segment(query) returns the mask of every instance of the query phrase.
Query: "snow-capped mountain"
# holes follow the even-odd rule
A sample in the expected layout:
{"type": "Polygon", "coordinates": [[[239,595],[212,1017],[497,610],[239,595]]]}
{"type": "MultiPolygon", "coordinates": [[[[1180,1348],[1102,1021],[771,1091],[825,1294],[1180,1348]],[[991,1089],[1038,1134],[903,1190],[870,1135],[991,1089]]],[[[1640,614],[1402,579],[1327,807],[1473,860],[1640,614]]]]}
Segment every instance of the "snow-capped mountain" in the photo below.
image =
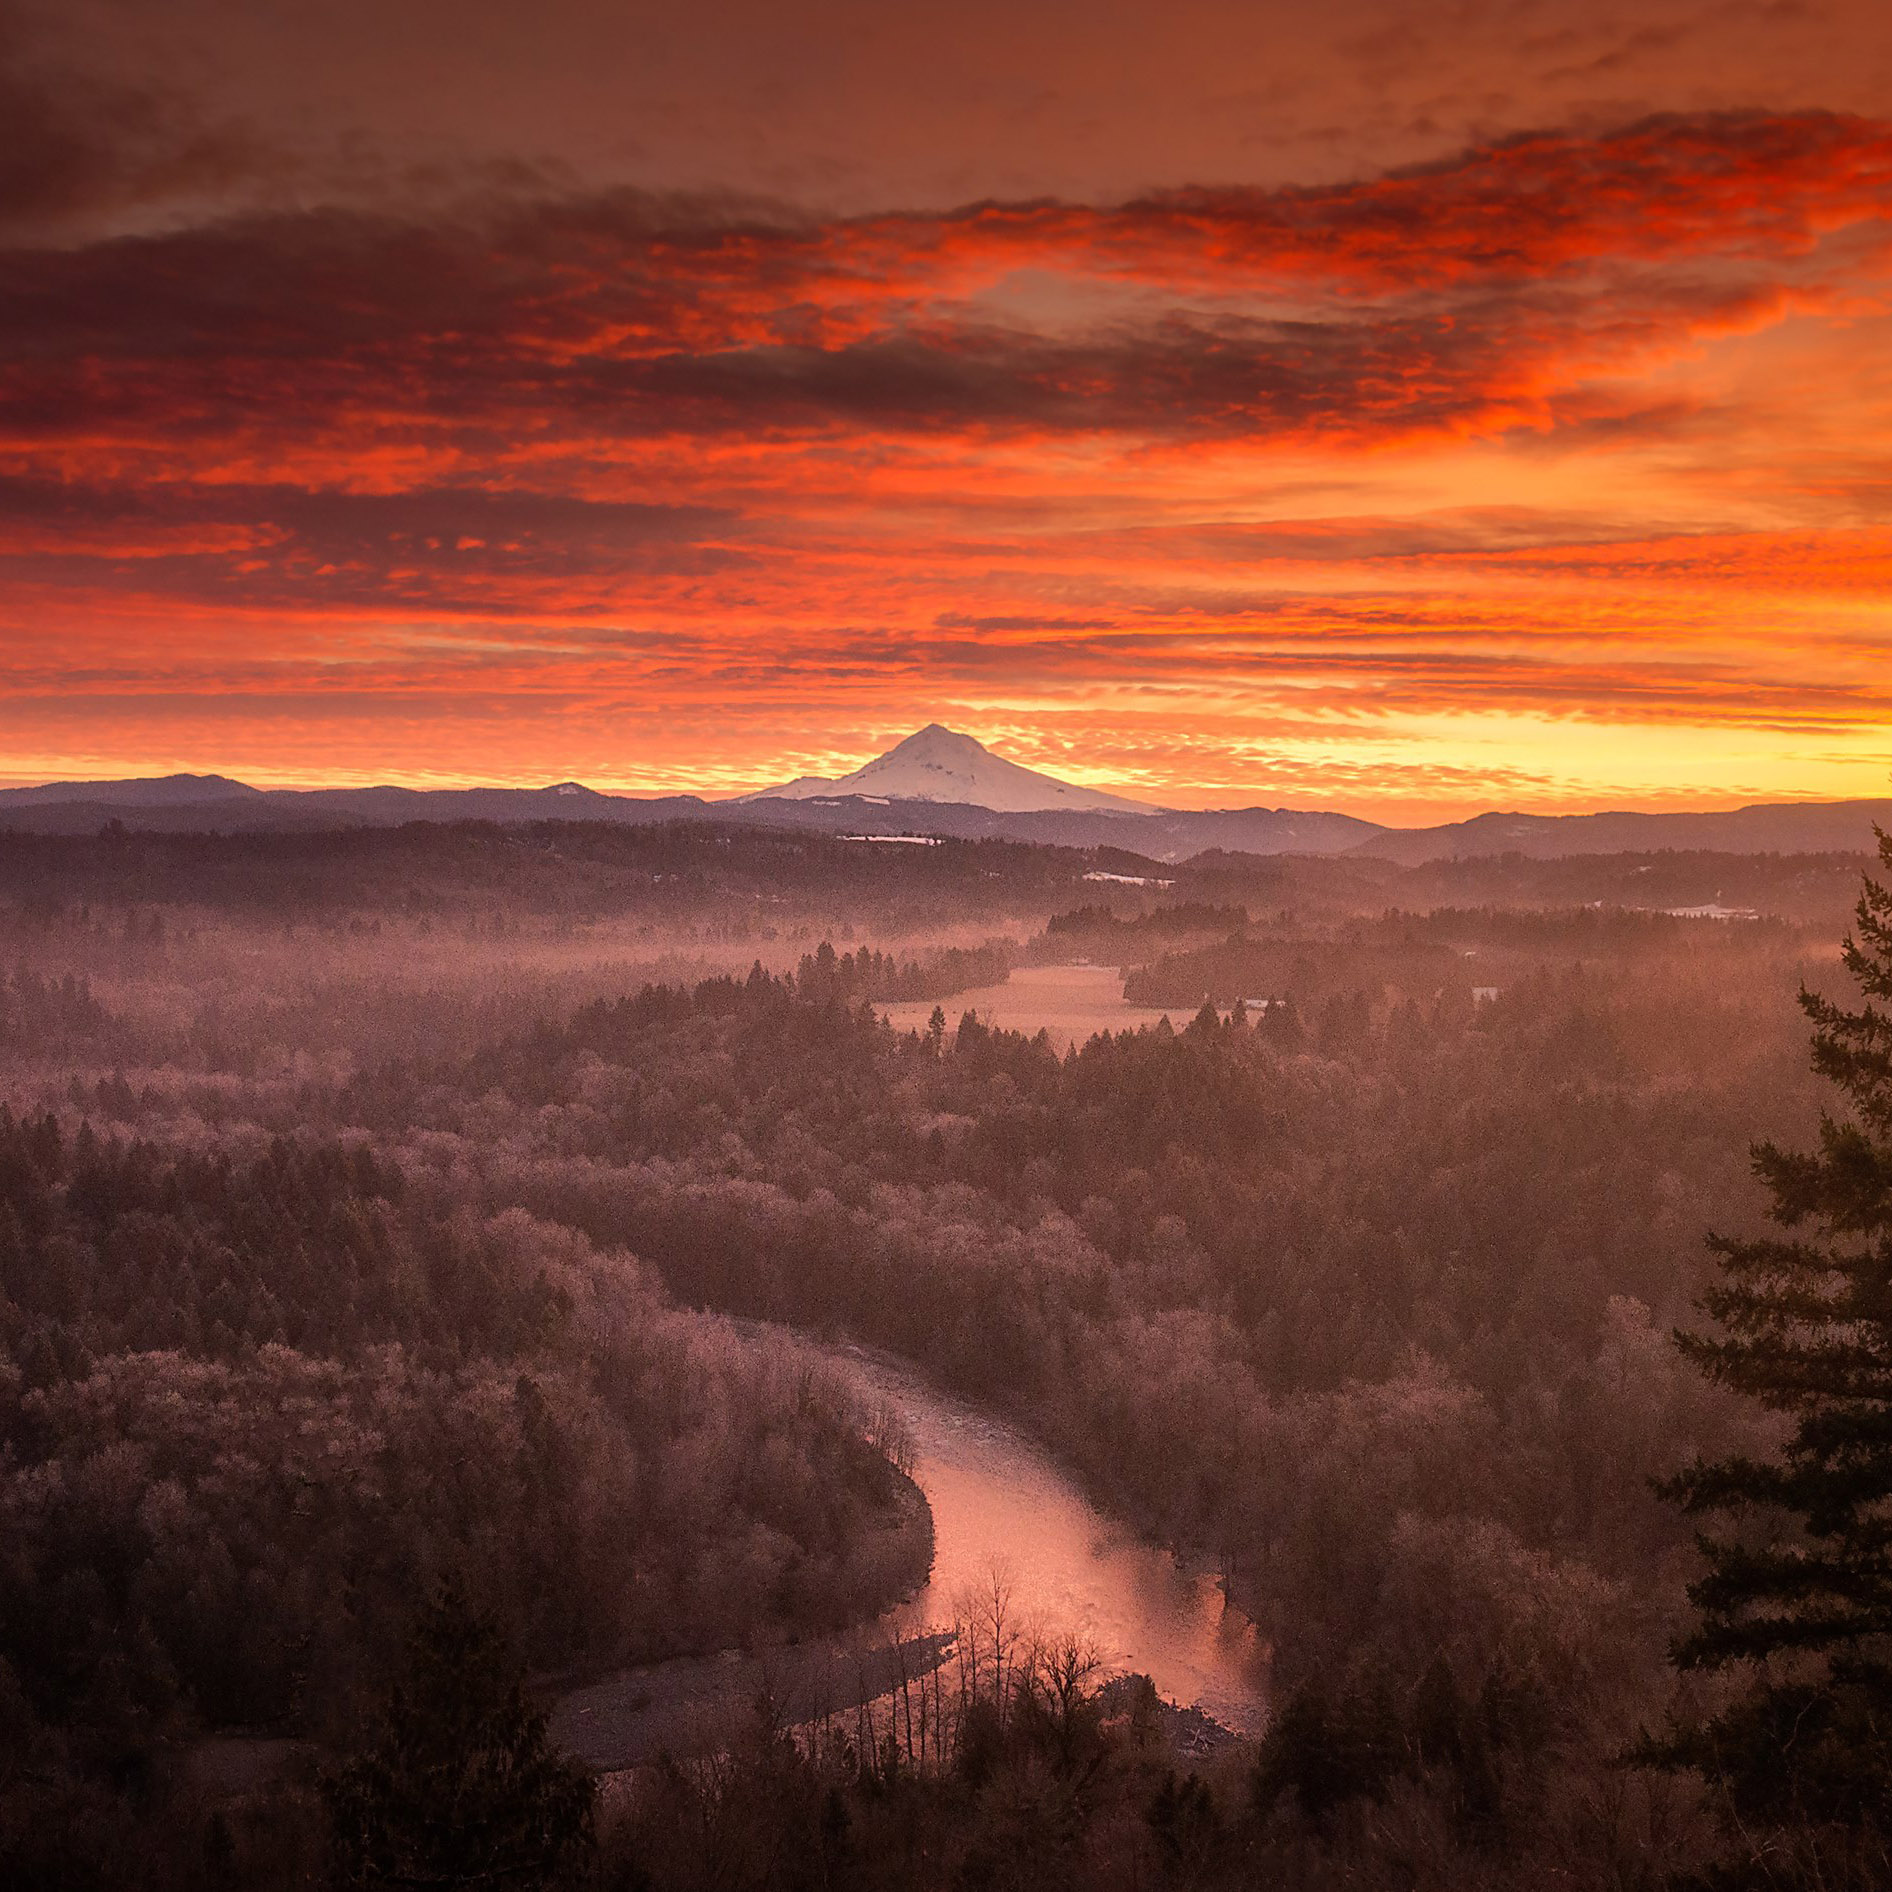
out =
{"type": "Polygon", "coordinates": [[[806,776],[743,798],[750,801],[777,799],[800,800],[846,797],[970,805],[1004,813],[1068,810],[1144,815],[1156,812],[1154,805],[1068,783],[993,754],[973,737],[934,723],[905,738],[892,749],[850,773],[836,778],[806,776]]]}

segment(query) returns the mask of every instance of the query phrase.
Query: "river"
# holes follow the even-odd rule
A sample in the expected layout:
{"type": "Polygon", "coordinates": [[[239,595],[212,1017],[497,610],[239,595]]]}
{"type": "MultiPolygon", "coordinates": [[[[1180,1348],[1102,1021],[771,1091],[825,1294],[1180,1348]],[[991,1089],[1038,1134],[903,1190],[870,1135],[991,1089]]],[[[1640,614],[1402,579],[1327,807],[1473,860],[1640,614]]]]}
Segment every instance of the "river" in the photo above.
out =
{"type": "Polygon", "coordinates": [[[895,1636],[921,1637],[916,1656],[940,1648],[924,1632],[949,1628],[967,1597],[991,1590],[995,1576],[1007,1587],[1009,1620],[1023,1632],[1074,1632],[1094,1645],[1109,1671],[1148,1673],[1163,1698],[1200,1710],[1234,1733],[1256,1734],[1264,1719],[1266,1662],[1252,1625],[1225,1603],[1213,1572],[1187,1568],[1100,1513],[1056,1462],[1013,1427],[988,1412],[947,1396],[900,1362],[856,1348],[837,1347],[824,1356],[859,1386],[865,1400],[890,1402],[905,1422],[914,1452],[910,1471],[932,1507],[936,1559],[926,1588],[866,1634],[755,1654],[679,1660],[614,1678],[563,1696],[553,1714],[554,1735],[597,1767],[623,1767],[666,1747],[684,1749],[711,1738],[718,1723],[748,1706],[765,1683],[793,1714],[812,1714],[879,1691],[895,1636]]]}
{"type": "MultiPolygon", "coordinates": [[[[1044,1029],[1060,1055],[1098,1033],[1113,1033],[1155,1025],[1167,1014],[1163,1009],[1130,1005],[1123,996],[1123,973],[1113,965],[1077,964],[1017,967],[1003,984],[967,990],[939,1003],[951,1031],[967,1010],[991,1027],[1033,1034],[1044,1029]]],[[[883,1005],[880,1009],[897,1031],[925,1030],[935,1005],[933,1001],[901,1001],[883,1005]]],[[[1172,1023],[1184,1024],[1194,1007],[1185,1009],[1172,1023]]]]}
{"type": "Polygon", "coordinates": [[[1235,1733],[1257,1733],[1264,1717],[1265,1661],[1252,1624],[1226,1603],[1214,1572],[1188,1567],[1099,1512],[1060,1466],[1020,1432],[989,1412],[951,1398],[884,1356],[840,1348],[832,1356],[870,1392],[899,1409],[914,1444],[913,1474],[934,1512],[935,1558],[931,1580],[904,1612],[925,1625],[950,1624],[962,1597],[990,1587],[995,1570],[1009,1586],[1011,1608],[1021,1625],[1050,1632],[1072,1630],[1094,1643],[1112,1671],[1147,1673],[1165,1698],[1199,1708],[1235,1733]]]}

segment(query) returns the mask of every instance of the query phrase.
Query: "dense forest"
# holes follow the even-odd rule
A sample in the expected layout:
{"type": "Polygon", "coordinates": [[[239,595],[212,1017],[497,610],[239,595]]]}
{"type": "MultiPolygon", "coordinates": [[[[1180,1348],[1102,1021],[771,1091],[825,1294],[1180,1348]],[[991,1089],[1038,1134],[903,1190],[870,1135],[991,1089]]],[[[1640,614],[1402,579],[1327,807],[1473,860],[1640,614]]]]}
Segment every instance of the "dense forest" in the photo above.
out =
{"type": "MultiPolygon", "coordinates": [[[[874,1344],[1022,1424],[1141,1532],[1214,1559],[1272,1651],[1270,1733],[1191,1769],[1167,1745],[1159,1706],[1052,1641],[984,1665],[967,1642],[933,1681],[932,1747],[870,1727],[792,1730],[763,1702],[721,1750],[643,1770],[597,1802],[591,1846],[560,1869],[617,1885],[1704,1885],[1746,1856],[1699,1775],[1625,1761],[1641,1734],[1713,1705],[1722,1679],[1669,1666],[1698,1564],[1693,1522],[1653,1487],[1696,1458],[1768,1452],[1778,1421],[1674,1349],[1714,1271],[1705,1231],[1751,1236],[1767,1207],[1748,1146],[1814,1137],[1822,1100],[1793,993],[1845,990],[1836,948],[1863,862],[1692,857],[1432,865],[1204,859],[1178,868],[1001,843],[873,848],[807,836],[472,827],[377,836],[0,838],[0,1610],[0,1861],[51,1884],[139,1884],[323,1882],[322,1795],[295,1774],[221,1800],[184,1763],[207,1734],[242,1728],[342,1757],[367,1740],[424,1599],[451,1581],[538,1690],[552,1677],[868,1620],[924,1573],[927,1537],[888,1431],[778,1328],[874,1344]],[[955,1007],[952,996],[1065,955],[1125,967],[1126,997],[1173,1009],[1170,1023],[1059,1046],[955,1007]],[[933,1029],[896,1033],[880,1005],[937,998],[933,1029]]],[[[1827,1853],[1822,1884],[1873,1884],[1871,1859],[1827,1853]]]]}

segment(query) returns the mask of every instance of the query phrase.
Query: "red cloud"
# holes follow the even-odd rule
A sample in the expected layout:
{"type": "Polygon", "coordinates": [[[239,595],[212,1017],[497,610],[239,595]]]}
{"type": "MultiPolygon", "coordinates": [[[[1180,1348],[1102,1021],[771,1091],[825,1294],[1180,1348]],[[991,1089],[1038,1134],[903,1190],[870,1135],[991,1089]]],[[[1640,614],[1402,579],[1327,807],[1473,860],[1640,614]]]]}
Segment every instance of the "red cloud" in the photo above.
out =
{"type": "Polygon", "coordinates": [[[1186,191],[1123,206],[991,205],[949,215],[813,223],[620,197],[538,206],[425,229],[336,212],[255,220],[157,238],[8,256],[0,296],[0,437],[45,448],[65,441],[171,453],[196,466],[214,442],[237,454],[340,438],[500,460],[536,443],[569,442],[581,451],[651,437],[950,431],[1153,436],[1406,434],[1544,420],[1548,393],[1696,336],[1754,324],[1830,291],[1814,262],[1822,235],[1880,219],[1892,194],[1892,131],[1864,121],[1813,116],[1654,121],[1607,139],[1522,138],[1422,171],[1324,191],[1186,191]],[[1024,271],[1065,281],[1061,299],[1009,287],[1024,271]]]}
{"type": "MultiPolygon", "coordinates": [[[[800,692],[1030,676],[1049,691],[1267,689],[1312,715],[1484,706],[1788,727],[1858,727],[1888,714],[1883,689],[1849,670],[1797,675],[1753,655],[1766,600],[1884,592],[1886,537],[1857,527],[1645,532],[1571,505],[1549,514],[1470,503],[1422,519],[1375,508],[1257,523],[1246,493],[1271,454],[1346,484],[1412,449],[1438,457],[1527,428],[1584,453],[1635,455],[1680,442],[1699,460],[1744,424],[1738,392],[1659,379],[1706,338],[1757,332],[1788,313],[1851,317],[1884,298],[1892,127],[1812,114],[1654,120],[1602,138],[1536,134],[1407,173],[1315,190],[1186,190],[1119,205],[987,204],[944,215],[813,220],[762,207],[613,196],[484,209],[425,225],[326,210],[0,257],[0,611],[61,630],[0,670],[13,691],[322,696],[344,654],[352,688],[450,702],[456,689],[614,701],[602,679],[634,677],[646,701],[700,705],[716,692],[786,703],[800,692]],[[165,667],[142,650],[166,626],[165,667]]],[[[1818,650],[1829,633],[1798,605],[1791,634],[1818,650]]]]}

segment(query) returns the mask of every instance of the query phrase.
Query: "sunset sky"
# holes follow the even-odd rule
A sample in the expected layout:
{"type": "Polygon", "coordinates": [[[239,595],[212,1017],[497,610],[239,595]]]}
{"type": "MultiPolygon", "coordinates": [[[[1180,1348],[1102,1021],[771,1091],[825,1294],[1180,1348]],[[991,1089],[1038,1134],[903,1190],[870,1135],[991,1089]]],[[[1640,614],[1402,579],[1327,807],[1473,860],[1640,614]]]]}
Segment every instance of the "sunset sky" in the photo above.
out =
{"type": "Polygon", "coordinates": [[[218,770],[259,784],[545,782],[718,793],[851,766],[927,720],[967,729],[1013,759],[1175,806],[1322,805],[1389,819],[1892,794],[1892,8],[1882,0],[1577,0],[927,4],[444,0],[0,0],[0,780],[218,770]]]}

